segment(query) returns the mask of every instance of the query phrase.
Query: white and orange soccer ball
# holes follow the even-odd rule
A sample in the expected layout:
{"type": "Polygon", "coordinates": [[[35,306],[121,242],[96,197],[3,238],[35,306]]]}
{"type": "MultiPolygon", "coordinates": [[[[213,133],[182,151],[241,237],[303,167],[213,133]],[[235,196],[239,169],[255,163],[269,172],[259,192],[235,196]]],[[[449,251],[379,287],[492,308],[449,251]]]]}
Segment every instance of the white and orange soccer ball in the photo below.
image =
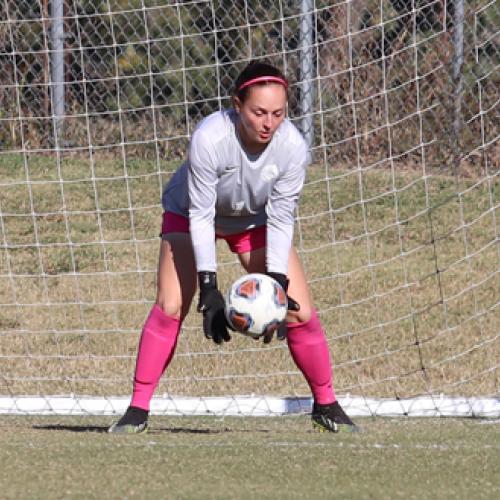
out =
{"type": "Polygon", "coordinates": [[[280,323],[284,320],[287,313],[287,295],[279,283],[271,277],[264,274],[253,273],[242,276],[233,283],[226,294],[225,303],[225,311],[227,320],[237,331],[253,338],[257,338],[276,329],[280,323]]]}

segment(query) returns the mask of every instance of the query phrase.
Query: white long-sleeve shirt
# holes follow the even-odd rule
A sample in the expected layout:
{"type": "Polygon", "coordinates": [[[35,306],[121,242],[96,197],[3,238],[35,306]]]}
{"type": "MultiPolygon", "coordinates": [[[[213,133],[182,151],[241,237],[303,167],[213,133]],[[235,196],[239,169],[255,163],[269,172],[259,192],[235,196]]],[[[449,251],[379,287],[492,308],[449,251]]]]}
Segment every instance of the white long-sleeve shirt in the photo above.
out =
{"type": "Polygon", "coordinates": [[[257,155],[250,155],[243,149],[236,130],[237,114],[233,109],[216,112],[201,121],[193,132],[188,152],[188,158],[174,174],[164,190],[162,200],[164,209],[189,218],[197,271],[216,271],[215,234],[224,235],[233,234],[267,224],[266,265],[268,271],[287,274],[288,258],[292,242],[295,210],[304,181],[306,169],[311,160],[306,143],[296,127],[287,119],[282,122],[265,150],[257,155]]]}

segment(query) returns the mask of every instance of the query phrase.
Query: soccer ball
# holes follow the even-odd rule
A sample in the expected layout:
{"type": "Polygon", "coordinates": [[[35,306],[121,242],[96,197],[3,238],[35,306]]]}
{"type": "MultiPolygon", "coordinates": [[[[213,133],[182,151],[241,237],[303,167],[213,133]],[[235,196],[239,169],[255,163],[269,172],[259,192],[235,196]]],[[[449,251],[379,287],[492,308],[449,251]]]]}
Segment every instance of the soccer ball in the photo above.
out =
{"type": "Polygon", "coordinates": [[[280,323],[284,320],[287,313],[287,297],[285,292],[278,282],[266,274],[253,273],[241,277],[233,283],[226,294],[225,303],[225,313],[228,321],[236,331],[252,337],[257,338],[276,329],[280,323]]]}

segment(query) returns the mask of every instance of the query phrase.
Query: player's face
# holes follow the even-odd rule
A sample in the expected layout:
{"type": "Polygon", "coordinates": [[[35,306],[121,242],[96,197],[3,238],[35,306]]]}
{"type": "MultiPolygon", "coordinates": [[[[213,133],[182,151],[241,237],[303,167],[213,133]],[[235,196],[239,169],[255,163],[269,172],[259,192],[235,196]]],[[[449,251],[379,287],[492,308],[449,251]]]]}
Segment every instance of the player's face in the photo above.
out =
{"type": "Polygon", "coordinates": [[[236,97],[234,101],[235,108],[239,115],[238,130],[241,139],[246,149],[251,153],[258,153],[265,149],[279,126],[284,121],[287,98],[286,92],[283,86],[278,84],[263,85],[256,85],[250,88],[244,101],[242,102],[236,97]]]}

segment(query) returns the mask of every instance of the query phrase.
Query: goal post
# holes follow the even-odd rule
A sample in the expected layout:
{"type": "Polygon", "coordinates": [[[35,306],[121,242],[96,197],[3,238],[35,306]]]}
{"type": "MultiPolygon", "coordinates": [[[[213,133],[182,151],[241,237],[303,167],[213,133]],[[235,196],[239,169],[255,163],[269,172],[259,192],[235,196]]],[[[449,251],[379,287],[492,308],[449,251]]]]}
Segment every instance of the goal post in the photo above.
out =
{"type": "MultiPolygon", "coordinates": [[[[500,249],[499,242],[500,156],[498,110],[499,4],[489,0],[252,1],[200,0],[6,0],[0,10],[0,414],[119,414],[128,406],[140,329],[155,299],[162,187],[183,160],[194,125],[207,114],[230,105],[232,81],[250,59],[267,59],[279,66],[290,80],[288,115],[308,139],[313,157],[297,212],[294,242],[305,267],[312,295],[331,347],[336,393],[351,415],[426,415],[499,416],[500,249]]],[[[310,391],[282,341],[264,345],[238,335],[222,347],[204,339],[199,315],[193,308],[182,327],[176,354],[152,400],[153,414],[273,415],[310,411],[310,391]]],[[[222,289],[242,273],[234,255],[218,241],[218,269],[222,289]]]]}

